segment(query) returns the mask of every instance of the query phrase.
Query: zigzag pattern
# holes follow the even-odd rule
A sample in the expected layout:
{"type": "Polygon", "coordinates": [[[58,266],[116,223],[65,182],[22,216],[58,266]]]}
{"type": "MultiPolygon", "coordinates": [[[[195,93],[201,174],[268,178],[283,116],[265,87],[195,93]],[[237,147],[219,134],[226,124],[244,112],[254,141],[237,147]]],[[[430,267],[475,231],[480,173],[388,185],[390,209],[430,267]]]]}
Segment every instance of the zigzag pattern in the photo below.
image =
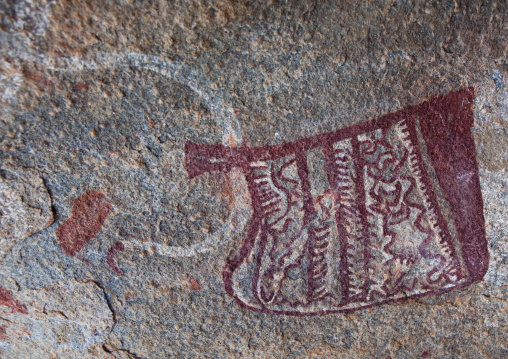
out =
{"type": "Polygon", "coordinates": [[[353,147],[350,139],[333,144],[333,162],[336,167],[335,174],[334,191],[336,195],[337,211],[336,218],[341,244],[341,259],[340,268],[342,295],[342,302],[347,303],[353,301],[363,294],[364,278],[358,273],[362,273],[365,260],[359,239],[361,238],[362,226],[360,220],[360,211],[357,205],[356,197],[357,175],[355,169],[353,147]]]}
{"type": "Polygon", "coordinates": [[[486,271],[488,260],[481,213],[481,195],[477,176],[466,182],[454,182],[465,168],[474,175],[478,171],[474,160],[462,153],[450,155],[458,143],[464,143],[465,152],[474,154],[474,145],[467,129],[473,125],[471,107],[463,107],[466,98],[470,104],[474,96],[470,88],[371,121],[334,132],[275,146],[229,148],[222,145],[206,146],[186,143],[186,165],[190,178],[208,171],[228,172],[233,166],[242,168],[246,176],[254,211],[247,238],[236,256],[228,261],[223,273],[226,290],[247,308],[270,313],[296,315],[322,314],[352,310],[429,293],[438,293],[482,278],[486,271]],[[458,193],[471,188],[472,192],[462,202],[455,199],[458,193]],[[450,204],[443,206],[437,200],[434,185],[450,204]],[[432,168],[436,178],[428,176],[426,168],[432,168]],[[447,106],[451,106],[455,117],[450,119],[447,106]],[[466,209],[456,207],[464,202],[468,205],[466,209]],[[464,111],[455,115],[457,105],[464,111]],[[462,256],[459,263],[457,248],[462,256]],[[321,161],[324,165],[312,165],[321,161]],[[467,226],[459,220],[467,220],[467,226]]]}

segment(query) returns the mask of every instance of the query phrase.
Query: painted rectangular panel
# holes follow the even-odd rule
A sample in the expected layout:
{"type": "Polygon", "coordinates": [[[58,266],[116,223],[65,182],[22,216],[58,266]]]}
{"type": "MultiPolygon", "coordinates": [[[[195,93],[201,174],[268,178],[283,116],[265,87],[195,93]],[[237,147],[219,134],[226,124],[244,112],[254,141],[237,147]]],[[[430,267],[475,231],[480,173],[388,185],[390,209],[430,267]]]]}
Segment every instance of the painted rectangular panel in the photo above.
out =
{"type": "Polygon", "coordinates": [[[468,285],[483,278],[488,267],[488,255],[474,142],[472,136],[474,90],[467,88],[352,127],[285,144],[260,147],[186,144],[186,168],[191,178],[208,171],[228,171],[235,167],[241,168],[248,183],[253,211],[247,236],[237,255],[226,264],[223,274],[226,290],[243,306],[256,311],[289,315],[316,315],[350,311],[429,294],[439,294],[468,285]]]}

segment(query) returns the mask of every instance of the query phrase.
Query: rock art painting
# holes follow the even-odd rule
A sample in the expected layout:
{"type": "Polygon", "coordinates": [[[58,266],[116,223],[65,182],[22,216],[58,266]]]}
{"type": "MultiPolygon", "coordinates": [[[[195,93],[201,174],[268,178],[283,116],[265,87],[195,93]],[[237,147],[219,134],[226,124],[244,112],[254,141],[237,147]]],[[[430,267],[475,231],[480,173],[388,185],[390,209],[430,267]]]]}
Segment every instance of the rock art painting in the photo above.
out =
{"type": "Polygon", "coordinates": [[[440,294],[481,280],[487,271],[489,258],[485,233],[482,202],[474,144],[472,136],[474,89],[466,88],[358,125],[285,144],[260,147],[186,144],[186,168],[190,179],[209,171],[227,172],[236,167],[241,168],[248,184],[253,210],[247,237],[238,253],[226,263],[223,274],[226,291],[246,308],[267,313],[303,316],[346,312],[430,294],[440,294]]]}
{"type": "Polygon", "coordinates": [[[0,305],[6,306],[10,309],[12,313],[15,313],[28,314],[28,312],[25,306],[18,301],[12,297],[12,295],[9,291],[2,287],[0,287],[0,305]]]}
{"type": "Polygon", "coordinates": [[[111,210],[111,204],[105,199],[105,195],[101,192],[92,190],[78,197],[72,201],[73,206],[71,218],[67,220],[57,229],[56,233],[60,247],[65,254],[70,256],[74,256],[87,244],[89,240],[96,236],[102,227],[111,210]]]}
{"type": "Polygon", "coordinates": [[[118,241],[109,248],[107,252],[107,262],[110,268],[118,274],[123,276],[123,270],[119,269],[115,261],[115,256],[118,251],[124,250],[124,245],[122,242],[118,241]]]}

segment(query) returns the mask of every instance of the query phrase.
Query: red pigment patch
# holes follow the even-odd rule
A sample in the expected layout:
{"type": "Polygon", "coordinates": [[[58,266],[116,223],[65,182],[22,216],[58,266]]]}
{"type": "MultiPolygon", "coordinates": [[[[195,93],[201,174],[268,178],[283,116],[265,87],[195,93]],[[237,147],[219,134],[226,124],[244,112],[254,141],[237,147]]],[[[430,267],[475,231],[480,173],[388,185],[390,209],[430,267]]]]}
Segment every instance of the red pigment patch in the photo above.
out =
{"type": "Polygon", "coordinates": [[[124,246],[122,242],[119,241],[114,244],[108,249],[107,256],[107,262],[111,269],[120,275],[123,275],[123,271],[120,270],[117,265],[114,258],[115,254],[120,250],[124,250],[124,246]]]}
{"type": "Polygon", "coordinates": [[[86,83],[82,82],[78,82],[74,88],[75,91],[87,91],[90,85],[86,83]]]}
{"type": "Polygon", "coordinates": [[[34,82],[38,86],[42,88],[47,88],[51,89],[53,88],[57,88],[57,87],[54,83],[54,82],[47,78],[42,77],[40,74],[32,73],[27,71],[25,74],[26,78],[34,82]]]}
{"type": "Polygon", "coordinates": [[[89,191],[72,201],[73,207],[72,216],[58,228],[56,234],[60,243],[60,247],[65,254],[70,256],[74,256],[99,232],[111,210],[111,205],[109,201],[104,200],[105,196],[102,192],[96,191],[89,191]]]}
{"type": "Polygon", "coordinates": [[[195,279],[195,278],[190,275],[186,274],[186,276],[191,287],[194,291],[198,291],[202,290],[202,286],[199,282],[199,281],[195,279]]]}
{"type": "Polygon", "coordinates": [[[156,127],[156,126],[155,122],[149,119],[148,118],[147,122],[150,128],[152,128],[152,129],[156,127]]]}
{"type": "Polygon", "coordinates": [[[430,357],[430,353],[428,351],[424,351],[421,355],[422,358],[428,358],[430,357]]]}
{"type": "Polygon", "coordinates": [[[2,305],[6,306],[11,309],[12,313],[16,313],[28,314],[28,313],[25,306],[18,301],[12,297],[11,293],[4,288],[0,287],[0,305],[2,305]]]}
{"type": "Polygon", "coordinates": [[[1,326],[0,327],[0,340],[5,341],[9,340],[8,339],[8,337],[6,335],[6,329],[8,328],[7,325],[3,325],[1,326]]]}

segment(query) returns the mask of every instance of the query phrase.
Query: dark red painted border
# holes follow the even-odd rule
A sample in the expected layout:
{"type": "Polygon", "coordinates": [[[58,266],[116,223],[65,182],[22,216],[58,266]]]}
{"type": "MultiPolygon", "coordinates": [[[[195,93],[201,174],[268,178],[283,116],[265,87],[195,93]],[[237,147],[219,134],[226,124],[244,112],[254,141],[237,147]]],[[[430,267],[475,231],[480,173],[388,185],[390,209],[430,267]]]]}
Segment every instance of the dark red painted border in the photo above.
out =
{"type": "Polygon", "coordinates": [[[411,299],[415,299],[425,297],[431,295],[441,295],[455,290],[464,288],[470,285],[472,282],[464,282],[452,287],[419,294],[409,295],[405,297],[397,298],[392,298],[382,301],[370,304],[352,308],[348,308],[332,310],[326,310],[310,312],[292,311],[279,311],[266,308],[259,308],[250,306],[243,302],[236,295],[232,295],[240,306],[247,309],[258,312],[279,315],[286,315],[302,317],[308,317],[342,313],[351,313],[363,309],[373,308],[383,304],[394,303],[399,303],[411,299]]]}
{"type": "Polygon", "coordinates": [[[488,268],[489,257],[486,238],[483,211],[483,204],[476,160],[474,141],[471,132],[473,124],[473,112],[474,88],[468,88],[430,100],[418,108],[421,129],[427,148],[428,153],[440,184],[451,207],[464,261],[472,281],[482,280],[488,268]]]}
{"type": "MultiPolygon", "coordinates": [[[[482,279],[487,270],[489,258],[484,226],[483,207],[475,155],[474,142],[470,132],[473,124],[473,110],[474,90],[470,87],[447,95],[436,97],[420,105],[407,107],[394,113],[334,132],[303,139],[290,143],[272,146],[254,147],[242,146],[235,148],[218,145],[207,146],[186,142],[185,147],[186,154],[185,165],[190,178],[209,171],[227,172],[234,167],[242,167],[247,178],[254,208],[247,238],[240,251],[226,266],[223,272],[223,277],[228,294],[232,295],[243,307],[253,310],[268,313],[301,316],[319,315],[344,312],[350,312],[390,302],[395,302],[427,295],[444,293],[454,289],[463,287],[482,279]],[[329,151],[328,144],[358,135],[376,129],[385,129],[402,120],[414,121],[418,119],[429,158],[437,176],[438,181],[450,205],[464,262],[468,271],[466,281],[462,281],[450,288],[442,289],[395,299],[391,298],[384,301],[354,308],[326,310],[308,313],[299,311],[278,311],[267,308],[259,301],[261,308],[252,307],[243,302],[236,295],[233,288],[233,273],[250,254],[253,248],[255,239],[262,226],[263,214],[259,207],[260,201],[252,184],[253,180],[249,168],[249,164],[256,161],[267,161],[290,155],[297,155],[316,147],[324,146],[325,151],[329,151]]],[[[425,186],[433,192],[421,158],[417,157],[425,178],[425,186]]],[[[438,221],[442,230],[447,232],[444,218],[438,212],[438,221]]],[[[438,208],[436,196],[432,193],[430,199],[434,208],[438,208]]],[[[417,135],[414,131],[410,134],[413,143],[417,144],[417,135]]]]}

